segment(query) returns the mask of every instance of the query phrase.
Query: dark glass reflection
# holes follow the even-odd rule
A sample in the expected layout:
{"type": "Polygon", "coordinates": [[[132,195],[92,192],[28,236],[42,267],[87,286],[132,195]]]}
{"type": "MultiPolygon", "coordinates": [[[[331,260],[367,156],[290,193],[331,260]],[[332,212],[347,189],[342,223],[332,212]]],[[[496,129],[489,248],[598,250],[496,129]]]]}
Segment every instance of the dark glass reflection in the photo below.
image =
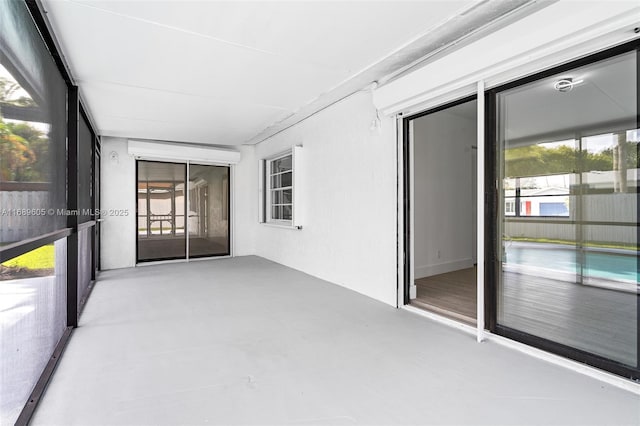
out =
{"type": "Polygon", "coordinates": [[[186,164],[181,164],[145,161],[138,161],[137,204],[137,215],[138,261],[142,261],[185,258],[186,254],[185,212],[186,206],[185,188],[186,174],[186,164]]]}
{"type": "Polygon", "coordinates": [[[638,364],[638,218],[637,205],[639,132],[636,128],[637,106],[636,53],[632,52],[502,92],[498,96],[499,149],[498,174],[501,178],[499,231],[501,268],[498,292],[498,324],[581,350],[636,368],[638,364]],[[570,89],[559,90],[556,83],[561,80],[572,81],[570,89]]]}
{"type": "Polygon", "coordinates": [[[198,257],[225,255],[230,254],[229,234],[229,168],[221,166],[199,165],[189,164],[189,205],[188,212],[189,258],[198,257]]]}

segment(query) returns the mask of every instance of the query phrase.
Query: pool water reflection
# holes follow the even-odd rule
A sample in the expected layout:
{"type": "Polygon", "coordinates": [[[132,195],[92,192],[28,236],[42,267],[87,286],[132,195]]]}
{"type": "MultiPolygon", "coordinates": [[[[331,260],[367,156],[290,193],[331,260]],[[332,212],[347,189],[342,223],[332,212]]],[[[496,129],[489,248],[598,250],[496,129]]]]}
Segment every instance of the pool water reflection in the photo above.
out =
{"type": "MultiPolygon", "coordinates": [[[[542,268],[570,273],[575,272],[580,274],[580,262],[577,261],[579,254],[578,250],[574,247],[567,245],[543,243],[531,243],[509,242],[505,247],[505,263],[542,268]]],[[[584,254],[583,275],[596,278],[628,283],[638,283],[638,263],[637,252],[631,250],[586,248],[584,254]]]]}

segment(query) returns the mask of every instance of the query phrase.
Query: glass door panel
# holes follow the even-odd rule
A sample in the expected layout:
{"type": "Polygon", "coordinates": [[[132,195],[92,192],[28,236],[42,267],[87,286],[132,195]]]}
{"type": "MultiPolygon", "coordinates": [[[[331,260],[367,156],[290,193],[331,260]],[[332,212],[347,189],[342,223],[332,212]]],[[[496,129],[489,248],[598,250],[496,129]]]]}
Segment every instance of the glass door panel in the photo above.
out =
{"type": "Polygon", "coordinates": [[[137,168],[137,257],[137,261],[147,261],[186,258],[185,214],[186,202],[185,192],[186,172],[186,164],[181,164],[146,161],[137,161],[137,168]]]}
{"type": "Polygon", "coordinates": [[[189,240],[189,258],[226,255],[230,255],[229,232],[229,167],[189,164],[189,199],[188,218],[189,240]]]}
{"type": "Polygon", "coordinates": [[[636,51],[607,59],[497,93],[497,115],[498,237],[497,326],[577,350],[626,368],[638,371],[638,221],[637,202],[638,156],[636,51]]]}

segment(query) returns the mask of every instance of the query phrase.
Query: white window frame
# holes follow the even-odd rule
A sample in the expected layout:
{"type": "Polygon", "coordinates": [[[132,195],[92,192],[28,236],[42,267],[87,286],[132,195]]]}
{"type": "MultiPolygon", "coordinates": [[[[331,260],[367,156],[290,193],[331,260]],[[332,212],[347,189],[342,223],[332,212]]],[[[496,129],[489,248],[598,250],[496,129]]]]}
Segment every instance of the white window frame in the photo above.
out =
{"type": "Polygon", "coordinates": [[[295,229],[302,229],[303,211],[303,205],[302,201],[305,191],[303,188],[302,158],[302,146],[295,146],[287,150],[266,158],[260,161],[260,222],[264,224],[295,229]],[[291,190],[291,203],[282,203],[281,205],[291,205],[291,219],[272,218],[272,192],[280,190],[287,190],[291,190]],[[276,173],[271,173],[271,166],[273,162],[291,156],[291,171],[288,170],[276,173]],[[273,187],[271,177],[291,172],[291,185],[284,187],[273,187]]]}
{"type": "Polygon", "coordinates": [[[505,215],[510,216],[515,216],[515,200],[505,200],[505,215]]]}
{"type": "Polygon", "coordinates": [[[294,194],[294,182],[293,178],[294,174],[293,161],[293,152],[290,149],[286,152],[265,160],[265,192],[264,196],[265,204],[265,219],[267,223],[280,224],[278,225],[292,226],[293,222],[293,214],[294,202],[293,198],[294,194]],[[274,218],[272,215],[274,206],[291,206],[291,219],[274,218]],[[291,203],[286,203],[274,204],[272,194],[278,191],[285,191],[290,189],[291,193],[291,203]],[[272,164],[277,161],[288,157],[291,157],[291,168],[275,173],[272,172],[272,164]],[[282,186],[274,187],[272,182],[274,177],[281,176],[288,173],[291,173],[291,184],[288,186],[282,186]]]}

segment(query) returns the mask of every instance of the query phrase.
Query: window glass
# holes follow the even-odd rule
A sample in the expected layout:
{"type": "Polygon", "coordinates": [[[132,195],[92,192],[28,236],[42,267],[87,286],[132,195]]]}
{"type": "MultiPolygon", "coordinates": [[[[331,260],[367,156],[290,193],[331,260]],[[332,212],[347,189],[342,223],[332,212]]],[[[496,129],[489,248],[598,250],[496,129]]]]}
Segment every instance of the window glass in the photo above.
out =
{"type": "Polygon", "coordinates": [[[290,189],[286,190],[273,190],[272,193],[272,201],[271,199],[272,204],[276,205],[277,204],[291,204],[292,202],[292,191],[293,190],[290,189]]]}
{"type": "Polygon", "coordinates": [[[271,173],[273,174],[292,170],[292,156],[288,155],[288,156],[273,160],[271,163],[271,173]]]}
{"type": "MultiPolygon", "coordinates": [[[[16,243],[66,228],[67,114],[67,87],[37,29],[24,1],[0,0],[0,246],[16,243]]],[[[67,262],[66,237],[11,259],[3,259],[0,268],[0,401],[0,424],[14,424],[66,328],[66,266],[67,262]]]]}
{"type": "Polygon", "coordinates": [[[4,212],[0,217],[0,245],[16,242],[47,233],[66,227],[66,217],[63,212],[66,206],[66,126],[67,92],[66,85],[34,25],[24,2],[2,1],[0,5],[0,104],[0,208],[4,212]]]}
{"type": "Polygon", "coordinates": [[[186,203],[185,192],[186,170],[186,164],[145,161],[137,161],[138,185],[138,199],[137,218],[138,226],[137,257],[139,261],[186,258],[186,251],[185,217],[186,203]]]}
{"type": "Polygon", "coordinates": [[[19,415],[66,327],[66,237],[51,244],[45,245],[0,264],[0,359],[2,363],[2,374],[0,374],[0,424],[13,424],[19,415]]]}
{"type": "Polygon", "coordinates": [[[78,205],[79,213],[78,222],[81,223],[92,220],[91,212],[93,208],[92,204],[93,188],[93,169],[94,137],[89,124],[81,114],[78,124],[79,137],[78,160],[78,205]]]}
{"type": "Polygon", "coordinates": [[[189,194],[188,207],[189,257],[217,256],[230,254],[229,227],[229,167],[189,164],[189,194]]]}

